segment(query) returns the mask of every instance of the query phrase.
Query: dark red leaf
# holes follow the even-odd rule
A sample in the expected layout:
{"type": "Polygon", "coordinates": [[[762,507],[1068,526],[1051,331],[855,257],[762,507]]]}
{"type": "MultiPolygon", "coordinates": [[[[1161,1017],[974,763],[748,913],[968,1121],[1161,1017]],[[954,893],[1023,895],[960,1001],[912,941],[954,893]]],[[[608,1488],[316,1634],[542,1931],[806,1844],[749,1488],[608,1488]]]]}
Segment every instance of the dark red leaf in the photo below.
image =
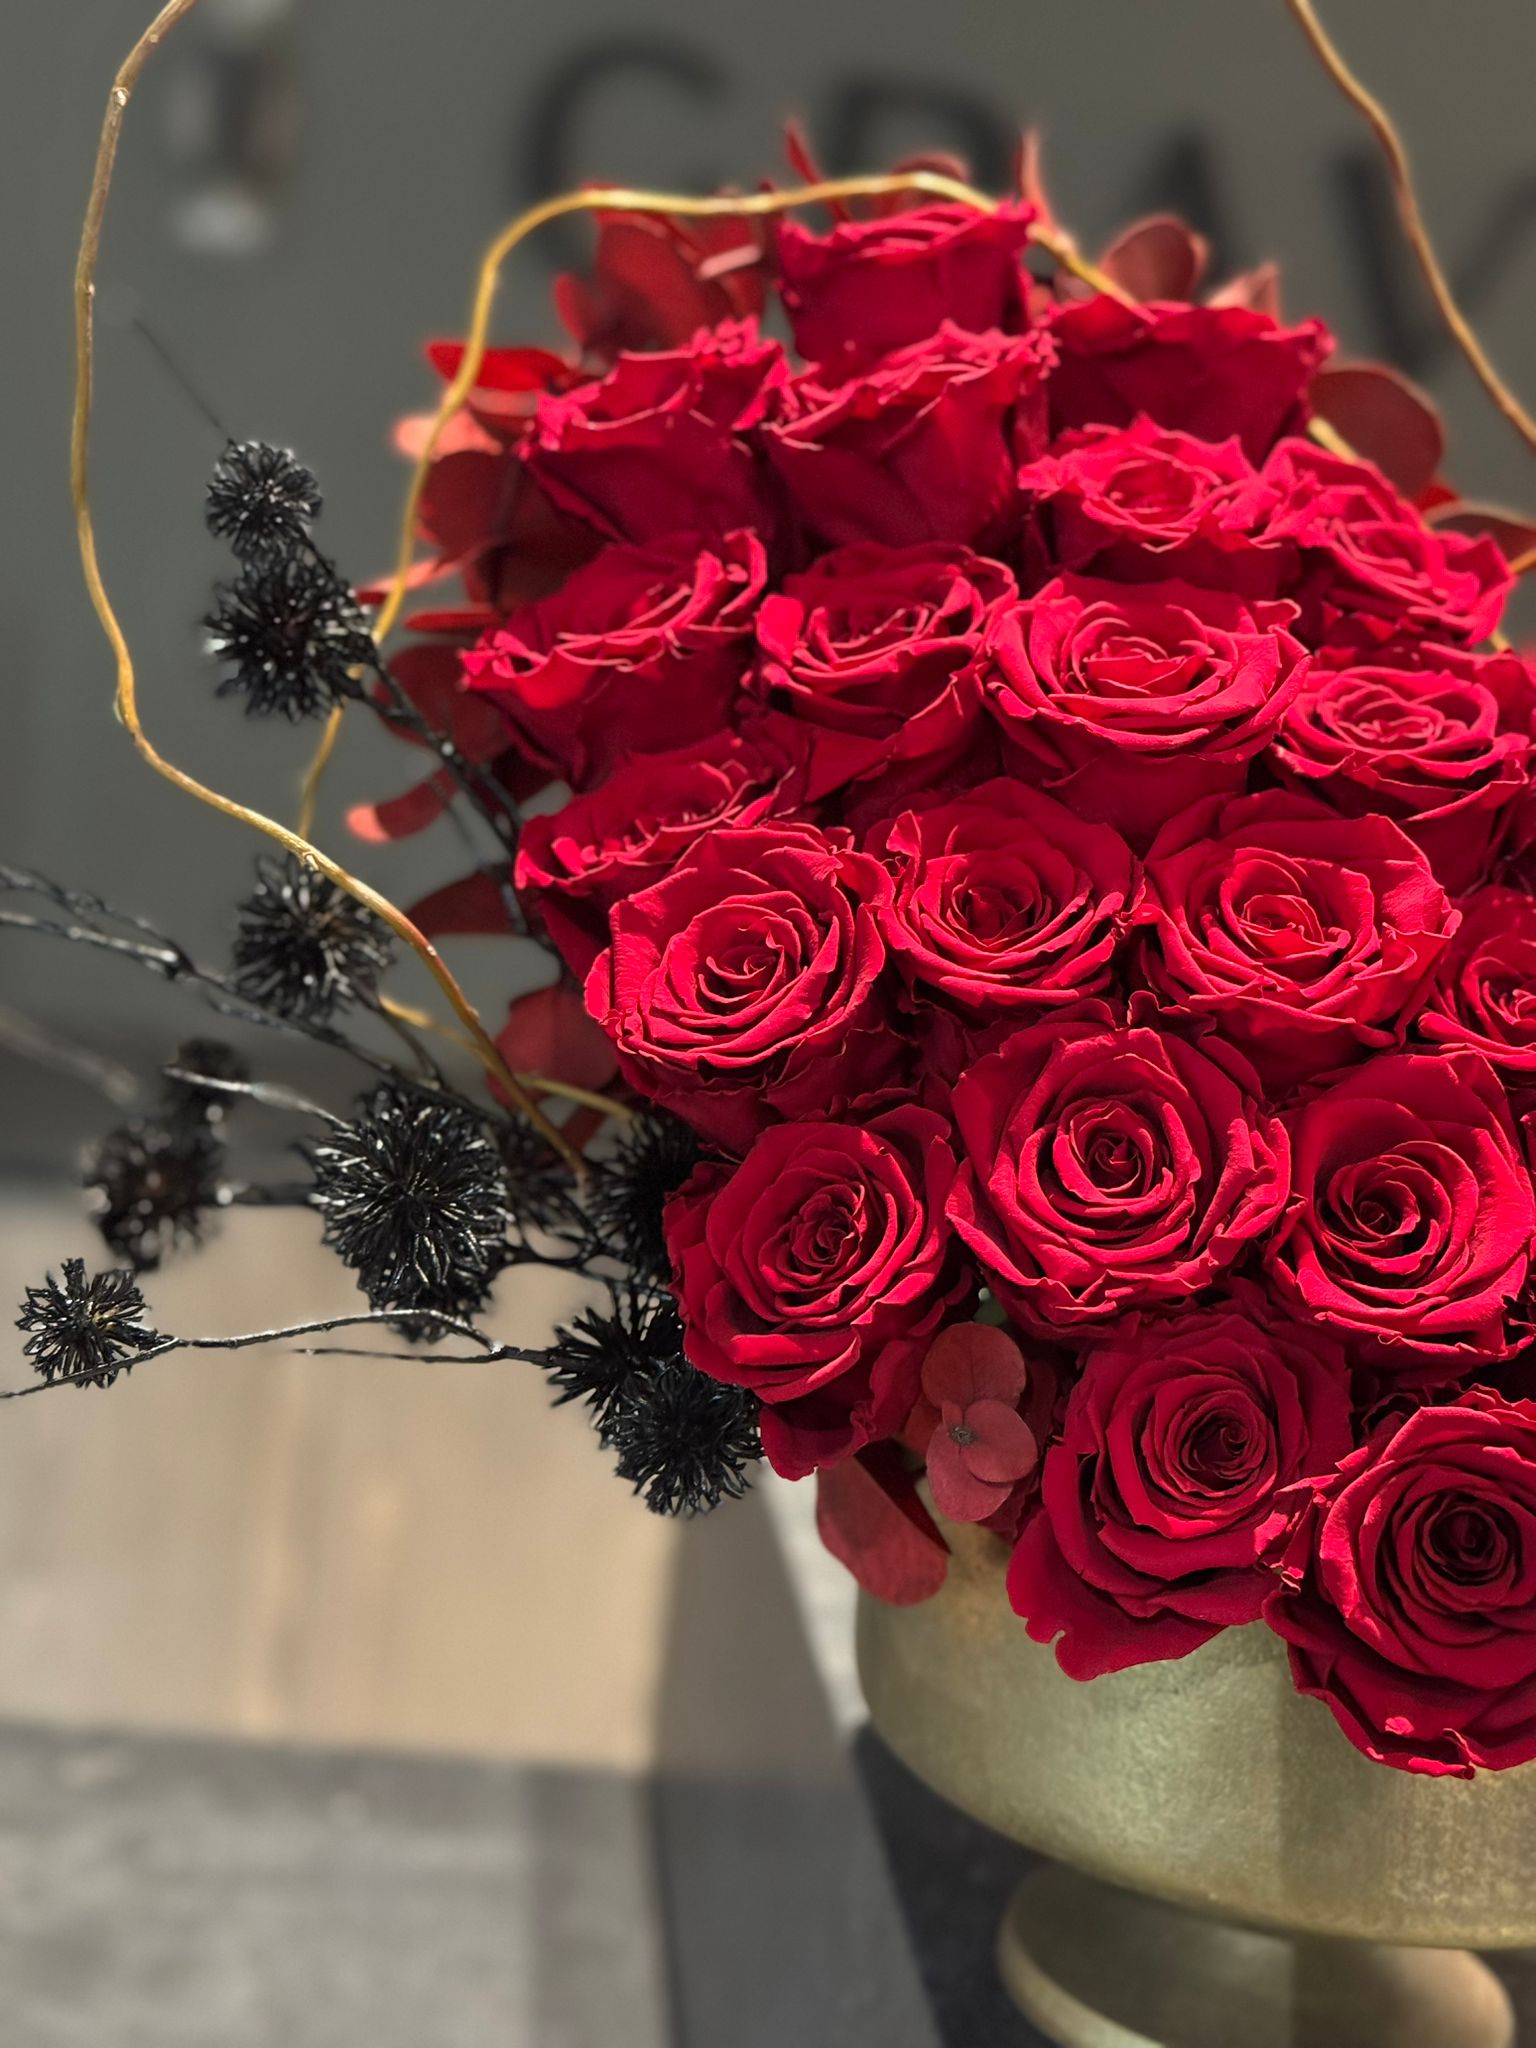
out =
{"type": "Polygon", "coordinates": [[[518,929],[511,916],[500,884],[493,875],[476,873],[446,884],[419,900],[407,913],[420,930],[430,937],[477,935],[507,935],[518,929]]]}
{"type": "Polygon", "coordinates": [[[1444,453],[1444,433],[1433,403],[1396,370],[1376,363],[1349,363],[1326,366],[1314,378],[1310,394],[1313,410],[1342,436],[1358,454],[1374,463],[1404,495],[1414,499],[1432,483],[1444,453]]]}
{"type": "Polygon", "coordinates": [[[867,1592],[891,1605],[915,1605],[935,1595],[943,1585],[948,1566],[948,1550],[894,1444],[881,1443],[818,1473],[817,1524],[822,1541],[867,1592]]]}
{"type": "Polygon", "coordinates": [[[1437,530],[1450,530],[1471,536],[1486,535],[1491,538],[1510,561],[1515,562],[1536,548],[1536,520],[1502,508],[1456,500],[1442,508],[1430,511],[1430,520],[1437,530]]]}
{"type": "Polygon", "coordinates": [[[604,1089],[618,1071],[613,1046],[587,1012],[578,993],[559,983],[515,998],[496,1043],[508,1065],[518,1072],[535,1072],[572,1085],[597,1090],[604,1089]]]}
{"type": "Polygon", "coordinates": [[[396,840],[419,833],[440,817],[452,794],[453,784],[444,771],[439,772],[395,797],[373,804],[359,804],[347,812],[347,825],[356,836],[374,843],[396,840]]]}
{"type": "MultiPolygon", "coordinates": [[[[568,378],[570,373],[564,360],[548,351],[531,347],[492,347],[485,350],[473,389],[514,393],[536,392],[568,378]]],[[[446,382],[451,382],[463,363],[466,348],[460,340],[439,340],[428,343],[426,352],[430,362],[446,382]]]]}
{"type": "Polygon", "coordinates": [[[1156,215],[1135,223],[1118,235],[1099,260],[1099,267],[1134,298],[1143,301],[1192,299],[1209,259],[1209,243],[1182,221],[1171,215],[1156,215]]]}

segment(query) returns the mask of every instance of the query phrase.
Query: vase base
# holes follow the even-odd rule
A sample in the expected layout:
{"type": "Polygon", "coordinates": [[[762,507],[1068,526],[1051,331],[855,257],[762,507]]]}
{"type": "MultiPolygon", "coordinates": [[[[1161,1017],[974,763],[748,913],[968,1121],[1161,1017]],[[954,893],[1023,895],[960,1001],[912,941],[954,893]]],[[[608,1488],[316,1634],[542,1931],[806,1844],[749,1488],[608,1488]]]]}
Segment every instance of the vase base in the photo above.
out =
{"type": "Polygon", "coordinates": [[[999,1938],[999,1966],[1016,2005],[1058,2048],[1513,2048],[1516,2027],[1508,1998],[1494,1974],[1471,1953],[1290,1937],[1238,1927],[1120,1890],[1059,1865],[1046,1864],[1027,1877],[1009,1904],[999,1938]]]}

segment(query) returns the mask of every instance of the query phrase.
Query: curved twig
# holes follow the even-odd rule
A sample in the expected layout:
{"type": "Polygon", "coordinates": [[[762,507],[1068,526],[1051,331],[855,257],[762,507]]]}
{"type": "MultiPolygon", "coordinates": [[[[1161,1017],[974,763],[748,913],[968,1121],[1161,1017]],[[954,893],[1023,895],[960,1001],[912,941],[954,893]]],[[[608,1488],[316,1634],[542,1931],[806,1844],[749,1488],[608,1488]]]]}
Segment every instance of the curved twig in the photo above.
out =
{"type": "Polygon", "coordinates": [[[1418,203],[1406,148],[1386,110],[1350,69],[1320,21],[1311,0],[1285,0],[1332,81],[1365,119],[1381,148],[1392,182],[1403,227],[1437,309],[1489,397],[1530,448],[1536,452],[1536,422],[1501,378],[1461,310],[1435,252],[1418,203]]]}
{"type": "Polygon", "coordinates": [[[305,836],[204,784],[169,761],[148,739],[138,711],[136,675],[127,639],[106,590],[99,564],[89,490],[89,457],[94,365],[94,281],[104,217],[126,108],[143,67],[163,39],[195,6],[198,0],[170,0],[135,45],[115,76],[103,122],[77,258],[74,285],[76,368],[71,444],[71,484],[78,544],[88,593],[114,655],[117,675],[116,708],[139,753],[154,770],[186,794],[269,837],[371,910],[422,960],[474,1044],[476,1056],[501,1085],[508,1097],[577,1174],[585,1170],[581,1157],[523,1089],[436,948],[392,902],[312,844],[305,836]]]}

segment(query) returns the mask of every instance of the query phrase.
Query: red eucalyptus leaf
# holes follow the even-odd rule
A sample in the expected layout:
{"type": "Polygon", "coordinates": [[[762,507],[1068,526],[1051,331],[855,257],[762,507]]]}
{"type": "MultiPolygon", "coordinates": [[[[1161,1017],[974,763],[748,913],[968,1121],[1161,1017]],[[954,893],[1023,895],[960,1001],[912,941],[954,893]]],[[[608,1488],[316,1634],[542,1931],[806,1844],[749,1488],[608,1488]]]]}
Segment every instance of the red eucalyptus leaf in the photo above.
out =
{"type": "MultiPolygon", "coordinates": [[[[448,734],[459,751],[474,762],[490,761],[508,747],[507,725],[492,703],[463,687],[458,646],[442,643],[418,643],[403,648],[390,657],[390,668],[404,693],[429,725],[448,734]]],[[[401,737],[414,738],[407,731],[401,737]]]]}
{"type": "Polygon", "coordinates": [[[472,449],[435,458],[426,482],[419,510],[420,529],[446,554],[455,557],[471,554],[506,532],[522,474],[505,451],[472,449]]]}
{"type": "Polygon", "coordinates": [[[396,796],[379,802],[354,806],[347,813],[347,826],[359,838],[374,843],[391,841],[415,835],[436,821],[442,814],[452,796],[454,784],[446,772],[440,770],[431,777],[396,796]]]}
{"type": "Polygon", "coordinates": [[[1430,523],[1439,531],[1449,530],[1475,537],[1484,534],[1490,537],[1512,563],[1536,549],[1536,522],[1525,516],[1502,508],[1453,499],[1445,508],[1429,512],[1430,523]]]}
{"type": "MultiPolygon", "coordinates": [[[[457,413],[442,426],[434,446],[434,460],[467,450],[495,453],[502,451],[503,442],[485,429],[472,413],[466,410],[457,413]]],[[[411,463],[417,462],[425,451],[436,421],[436,414],[409,415],[397,423],[392,438],[395,451],[411,463]]]]}
{"type": "MultiPolygon", "coordinates": [[[[553,383],[568,380],[572,372],[564,361],[549,351],[532,347],[492,347],[485,350],[473,389],[476,393],[490,391],[513,393],[536,392],[553,383]]],[[[426,356],[446,383],[455,377],[464,361],[465,345],[458,340],[437,340],[427,344],[426,356]]]]}
{"type": "Polygon", "coordinates": [[[428,937],[480,935],[509,935],[518,930],[508,911],[505,896],[494,875],[476,873],[447,884],[423,897],[407,911],[412,921],[428,937]]]}
{"type": "Polygon", "coordinates": [[[1170,215],[1156,215],[1137,222],[1118,235],[1100,258],[1098,267],[1138,301],[1192,300],[1209,258],[1209,243],[1182,221],[1170,215]]]}
{"type": "Polygon", "coordinates": [[[841,1561],[865,1592],[889,1604],[902,1606],[920,1604],[941,1590],[948,1568],[948,1548],[922,1502],[895,1446],[880,1443],[849,1459],[818,1471],[817,1531],[828,1550],[841,1561]]]}
{"type": "Polygon", "coordinates": [[[445,607],[412,613],[405,618],[404,625],[410,631],[428,635],[452,635],[461,640],[477,635],[495,622],[497,615],[491,607],[484,605],[445,607]]]}
{"type": "Polygon", "coordinates": [[[1274,263],[1266,263],[1235,277],[1208,298],[1207,303],[1212,308],[1239,307],[1259,312],[1277,320],[1280,316],[1278,269],[1274,263]]]}
{"type": "Polygon", "coordinates": [[[1443,427],[1431,401],[1396,370],[1376,363],[1347,363],[1324,367],[1314,378],[1310,394],[1313,411],[1339,433],[1356,453],[1373,462],[1404,495],[1416,499],[1433,481],[1445,450],[1443,427]]]}
{"type": "Polygon", "coordinates": [[[602,1091],[617,1073],[617,1063],[611,1043],[590,1017],[577,993],[561,983],[517,997],[510,1006],[507,1021],[496,1038],[498,1048],[513,1071],[531,1071],[572,1085],[602,1091]]]}

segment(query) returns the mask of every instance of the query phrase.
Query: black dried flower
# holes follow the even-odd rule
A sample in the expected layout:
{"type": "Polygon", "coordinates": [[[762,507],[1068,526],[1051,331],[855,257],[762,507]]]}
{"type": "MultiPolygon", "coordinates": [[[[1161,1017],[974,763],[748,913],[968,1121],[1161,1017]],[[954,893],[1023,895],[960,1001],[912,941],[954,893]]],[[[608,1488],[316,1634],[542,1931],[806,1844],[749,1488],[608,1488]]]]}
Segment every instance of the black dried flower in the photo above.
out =
{"type": "Polygon", "coordinates": [[[294,856],[257,861],[257,889],[240,909],[233,953],[234,982],[240,993],[284,1017],[310,1023],[326,1021],[343,1003],[374,1000],[378,981],[391,959],[391,939],[382,921],[327,877],[294,856]]]}
{"type": "MultiPolygon", "coordinates": [[[[337,1124],[325,1137],[302,1147],[314,1176],[309,1202],[323,1217],[325,1238],[355,1275],[374,1309],[420,1309],[460,1320],[477,1312],[505,1260],[511,1211],[501,1159],[483,1124],[469,1111],[385,1081],[365,1099],[354,1122],[337,1124]]],[[[404,1326],[414,1334],[432,1335],[431,1326],[420,1321],[404,1326]]]]}
{"type": "Polygon", "coordinates": [[[610,1281],[608,1304],[585,1309],[558,1333],[539,1361],[556,1391],[557,1403],[578,1399],[586,1403],[602,1444],[618,1453],[617,1473],[643,1495],[652,1512],[672,1515],[701,1513],[745,1492],[747,1468],[761,1456],[757,1401],[744,1390],[720,1384],[691,1366],[683,1352],[683,1327],[674,1301],[665,1290],[631,1279],[610,1281]]]}
{"type": "Polygon", "coordinates": [[[598,1249],[590,1220],[575,1198],[570,1171],[547,1138],[522,1115],[511,1115],[498,1122],[495,1131],[517,1224],[587,1245],[595,1255],[598,1249]]]}
{"type": "Polygon", "coordinates": [[[247,1061],[232,1047],[223,1041],[198,1037],[182,1043],[164,1071],[164,1109],[168,1120],[221,1124],[239,1099],[239,1095],[205,1083],[229,1082],[241,1084],[251,1081],[251,1070],[247,1061]]]}
{"type": "Polygon", "coordinates": [[[326,712],[342,699],[361,694],[356,671],[376,663],[376,649],[363,614],[349,588],[326,559],[307,552],[246,565],[234,583],[217,587],[217,606],[205,619],[210,654],[225,668],[218,694],[244,693],[248,714],[260,716],[279,714],[294,722],[326,712]]]}
{"type": "Polygon", "coordinates": [[[230,442],[217,462],[206,493],[206,519],[210,532],[227,542],[240,561],[258,560],[283,552],[305,541],[311,524],[323,508],[317,479],[290,451],[260,441],[230,442]]]}
{"type": "Polygon", "coordinates": [[[593,1226],[606,1251],[639,1274],[661,1276],[670,1269],[661,1222],[666,1198],[689,1177],[701,1154],[696,1134],[678,1118],[652,1113],[637,1119],[621,1135],[613,1155],[599,1168],[590,1201],[593,1226]]]}
{"type": "Polygon", "coordinates": [[[88,1154],[82,1176],[92,1214],[108,1248],[139,1272],[154,1271],[170,1252],[201,1240],[206,1215],[221,1204],[222,1143],[203,1125],[136,1120],[112,1130],[88,1154]]]}
{"type": "Polygon", "coordinates": [[[555,1392],[557,1406],[577,1399],[585,1403],[603,1441],[619,1410],[642,1398],[663,1367],[682,1355],[682,1327],[675,1304],[665,1293],[630,1279],[610,1281],[607,1306],[587,1306],[556,1332],[556,1341],[545,1350],[540,1361],[555,1392]]]}
{"type": "Polygon", "coordinates": [[[607,1442],[618,1454],[616,1474],[631,1483],[654,1513],[687,1516],[713,1509],[726,1499],[742,1497],[748,1485],[748,1468],[762,1456],[756,1399],[743,1389],[715,1381],[678,1356],[663,1365],[639,1397],[620,1404],[607,1429],[607,1442]]]}
{"type": "Polygon", "coordinates": [[[72,1258],[64,1261],[62,1284],[50,1273],[42,1287],[29,1287],[15,1327],[30,1334],[23,1349],[44,1381],[71,1380],[83,1385],[109,1386],[142,1353],[163,1342],[158,1333],[142,1321],[147,1307],[132,1274],[122,1269],[87,1276],[83,1260],[72,1258]]]}

